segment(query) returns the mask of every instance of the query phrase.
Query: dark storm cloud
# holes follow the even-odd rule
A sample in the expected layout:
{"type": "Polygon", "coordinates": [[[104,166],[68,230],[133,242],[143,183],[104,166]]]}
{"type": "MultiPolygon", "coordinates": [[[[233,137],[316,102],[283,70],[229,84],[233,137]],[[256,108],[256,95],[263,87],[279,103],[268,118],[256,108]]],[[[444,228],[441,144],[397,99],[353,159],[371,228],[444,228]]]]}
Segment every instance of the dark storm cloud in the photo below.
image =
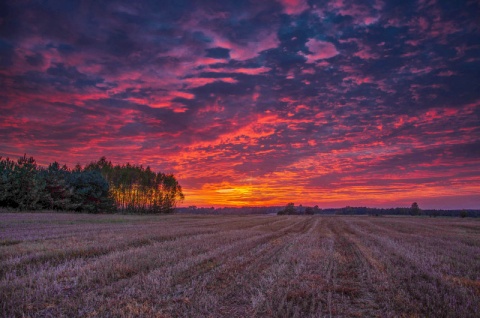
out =
{"type": "Polygon", "coordinates": [[[0,66],[5,67],[7,67],[12,64],[12,60],[14,55],[14,48],[12,44],[8,41],[1,39],[0,40],[0,66]]]}
{"type": "Polygon", "coordinates": [[[205,56],[209,57],[221,59],[226,59],[230,57],[229,51],[230,51],[229,49],[221,48],[222,47],[218,47],[216,48],[206,49],[207,53],[207,55],[205,56]]]}
{"type": "Polygon", "coordinates": [[[86,75],[79,72],[75,67],[71,66],[65,66],[62,62],[47,69],[45,72],[58,82],[65,85],[72,84],[77,88],[81,88],[89,86],[95,86],[103,81],[103,79],[90,77],[86,75]]]}
{"type": "Polygon", "coordinates": [[[34,66],[39,66],[43,65],[44,61],[44,59],[42,55],[38,53],[36,53],[31,55],[25,56],[26,61],[31,65],[34,66]]]}
{"type": "Polygon", "coordinates": [[[242,198],[250,204],[279,204],[310,193],[304,203],[314,203],[323,199],[308,188],[324,190],[330,185],[334,191],[330,202],[347,202],[349,197],[383,203],[382,192],[393,201],[409,200],[428,186],[433,188],[424,199],[430,203],[435,193],[469,196],[478,192],[478,141],[480,137],[480,47],[479,4],[475,1],[336,1],[276,0],[251,2],[213,1],[32,1],[0,3],[0,81],[4,89],[0,92],[1,136],[8,154],[26,152],[47,161],[60,152],[71,153],[71,162],[89,161],[106,154],[113,160],[143,162],[175,172],[200,205],[214,196],[216,189],[244,187],[262,188],[265,194],[242,198]],[[452,184],[460,188],[452,192],[452,184]]]}

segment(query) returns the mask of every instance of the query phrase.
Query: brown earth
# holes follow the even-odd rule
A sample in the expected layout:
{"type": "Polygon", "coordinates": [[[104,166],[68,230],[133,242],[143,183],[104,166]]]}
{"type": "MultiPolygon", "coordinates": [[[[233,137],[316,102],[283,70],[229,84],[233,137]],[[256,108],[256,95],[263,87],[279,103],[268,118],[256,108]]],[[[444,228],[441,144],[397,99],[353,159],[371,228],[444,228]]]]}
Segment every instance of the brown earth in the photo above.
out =
{"type": "Polygon", "coordinates": [[[12,317],[249,317],[478,317],[480,310],[480,221],[471,219],[438,219],[403,217],[315,216],[202,216],[190,215],[134,216],[38,213],[0,213],[0,316],[12,317]]]}

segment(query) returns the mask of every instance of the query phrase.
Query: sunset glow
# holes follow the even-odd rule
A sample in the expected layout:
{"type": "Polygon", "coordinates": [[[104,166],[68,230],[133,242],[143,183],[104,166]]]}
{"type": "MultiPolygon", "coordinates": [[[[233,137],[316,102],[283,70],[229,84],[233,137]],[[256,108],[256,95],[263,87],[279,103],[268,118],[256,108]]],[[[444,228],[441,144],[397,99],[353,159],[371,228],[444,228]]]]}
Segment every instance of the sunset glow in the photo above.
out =
{"type": "Polygon", "coordinates": [[[83,165],[104,156],[115,164],[128,162],[150,166],[153,170],[174,174],[184,190],[185,199],[180,206],[251,206],[284,205],[289,202],[320,207],[366,206],[375,207],[409,206],[414,200],[423,208],[480,208],[480,4],[476,1],[385,1],[338,0],[334,1],[286,0],[249,1],[142,1],[5,1],[0,6],[0,156],[14,158],[27,154],[42,164],[58,161],[71,167],[78,163],[83,165]]]}

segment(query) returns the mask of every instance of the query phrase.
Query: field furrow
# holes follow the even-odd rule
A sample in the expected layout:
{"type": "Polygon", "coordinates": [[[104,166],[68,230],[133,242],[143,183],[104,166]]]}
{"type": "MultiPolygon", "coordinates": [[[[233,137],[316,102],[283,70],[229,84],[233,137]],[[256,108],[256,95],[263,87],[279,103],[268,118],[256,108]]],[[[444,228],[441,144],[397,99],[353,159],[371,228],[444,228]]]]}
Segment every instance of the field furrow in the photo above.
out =
{"type": "Polygon", "coordinates": [[[146,216],[46,214],[0,214],[0,315],[7,317],[317,317],[393,317],[401,316],[477,317],[480,310],[480,221],[470,220],[382,217],[262,216],[208,216],[188,215],[146,216]]]}

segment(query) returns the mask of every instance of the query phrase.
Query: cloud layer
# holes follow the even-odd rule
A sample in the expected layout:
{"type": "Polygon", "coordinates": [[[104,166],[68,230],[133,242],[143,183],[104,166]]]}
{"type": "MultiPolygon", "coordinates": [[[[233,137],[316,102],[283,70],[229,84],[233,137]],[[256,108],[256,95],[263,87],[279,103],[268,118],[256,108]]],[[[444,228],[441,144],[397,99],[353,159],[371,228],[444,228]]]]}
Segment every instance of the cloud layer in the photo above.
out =
{"type": "Polygon", "coordinates": [[[417,200],[421,207],[450,208],[480,208],[480,41],[479,6],[477,1],[405,1],[401,2],[340,0],[327,3],[301,0],[243,2],[234,0],[190,2],[126,1],[64,1],[58,2],[18,1],[0,4],[0,138],[0,155],[14,157],[28,153],[44,164],[55,160],[71,165],[93,161],[104,155],[115,163],[134,162],[176,174],[185,190],[185,205],[282,205],[290,201],[323,207],[353,205],[384,206],[408,205],[417,200]]]}

